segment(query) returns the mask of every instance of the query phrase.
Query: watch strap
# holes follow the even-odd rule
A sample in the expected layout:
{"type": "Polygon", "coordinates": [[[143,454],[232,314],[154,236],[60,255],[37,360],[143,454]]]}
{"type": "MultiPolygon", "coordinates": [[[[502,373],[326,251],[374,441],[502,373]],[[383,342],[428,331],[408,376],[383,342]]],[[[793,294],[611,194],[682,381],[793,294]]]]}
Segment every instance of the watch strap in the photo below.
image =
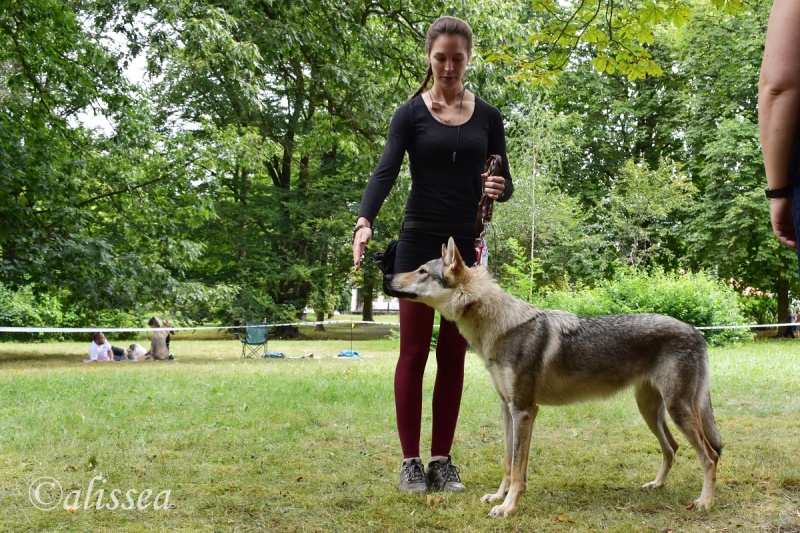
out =
{"type": "Polygon", "coordinates": [[[792,197],[794,193],[794,185],[788,185],[784,187],[777,189],[770,189],[768,186],[765,190],[765,196],[770,199],[775,198],[785,198],[792,197]]]}

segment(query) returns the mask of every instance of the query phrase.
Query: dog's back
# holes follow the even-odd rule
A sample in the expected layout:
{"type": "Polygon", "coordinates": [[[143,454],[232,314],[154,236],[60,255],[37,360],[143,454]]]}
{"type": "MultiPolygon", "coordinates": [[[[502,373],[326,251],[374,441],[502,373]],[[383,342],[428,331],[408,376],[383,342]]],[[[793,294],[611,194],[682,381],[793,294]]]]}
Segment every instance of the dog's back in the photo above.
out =
{"type": "Polygon", "coordinates": [[[687,378],[683,374],[705,379],[708,374],[705,341],[693,328],[669,316],[650,314],[616,315],[593,317],[582,317],[559,311],[539,310],[535,319],[500,336],[492,349],[494,353],[489,355],[499,367],[511,369],[518,374],[535,376],[536,402],[545,405],[560,405],[599,396],[607,396],[642,380],[661,381],[687,378]]]}

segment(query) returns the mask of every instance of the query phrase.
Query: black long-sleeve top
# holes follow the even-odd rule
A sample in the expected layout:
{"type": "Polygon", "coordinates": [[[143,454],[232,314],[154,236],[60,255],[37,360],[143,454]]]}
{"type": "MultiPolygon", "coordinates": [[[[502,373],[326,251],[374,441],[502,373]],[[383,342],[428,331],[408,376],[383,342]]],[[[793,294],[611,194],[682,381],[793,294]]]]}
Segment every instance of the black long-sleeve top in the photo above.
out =
{"type": "Polygon", "coordinates": [[[420,95],[403,104],[393,115],[382,156],[369,181],[363,196],[359,215],[373,222],[396,180],[405,154],[408,153],[412,185],[405,212],[405,220],[410,221],[455,224],[474,223],[483,189],[481,176],[489,154],[500,154],[504,163],[502,174],[506,181],[504,193],[497,201],[504,202],[513,195],[513,184],[509,169],[502,118],[499,110],[476,96],[474,112],[467,122],[460,126],[444,125],[433,117],[420,95]]]}

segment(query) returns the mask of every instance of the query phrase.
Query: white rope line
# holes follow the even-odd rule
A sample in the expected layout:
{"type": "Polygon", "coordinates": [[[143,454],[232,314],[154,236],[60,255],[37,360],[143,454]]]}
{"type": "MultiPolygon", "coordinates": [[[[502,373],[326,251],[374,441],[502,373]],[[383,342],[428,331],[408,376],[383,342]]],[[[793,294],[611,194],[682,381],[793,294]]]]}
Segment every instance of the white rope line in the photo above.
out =
{"type": "Polygon", "coordinates": [[[696,327],[694,329],[701,330],[708,330],[731,329],[746,329],[769,328],[774,328],[786,326],[793,326],[800,327],[800,323],[781,323],[777,324],[765,324],[743,325],[712,326],[696,327]]]}
{"type": "Polygon", "coordinates": [[[399,322],[352,321],[337,320],[326,321],[268,324],[259,324],[232,326],[207,326],[185,327],[172,327],[152,328],[148,327],[138,328],[106,328],[102,327],[80,328],[31,327],[0,327],[0,332],[17,333],[91,333],[99,331],[106,332],[150,332],[158,330],[175,331],[201,330],[244,329],[248,327],[262,327],[311,326],[329,324],[366,324],[377,325],[398,326],[399,322]]]}
{"type": "MultiPolygon", "coordinates": [[[[208,330],[239,329],[262,326],[271,327],[306,326],[333,324],[345,325],[350,324],[352,328],[356,324],[391,326],[399,326],[399,322],[352,321],[348,320],[330,320],[328,321],[300,322],[269,324],[214,326],[176,327],[152,328],[148,327],[138,328],[105,328],[101,327],[81,328],[29,327],[0,327],[0,333],[91,333],[99,331],[108,332],[151,332],[156,330],[179,331],[208,330]]],[[[800,323],[780,323],[774,324],[728,325],[694,327],[699,330],[743,329],[774,328],[788,326],[800,327],[800,323]]]]}

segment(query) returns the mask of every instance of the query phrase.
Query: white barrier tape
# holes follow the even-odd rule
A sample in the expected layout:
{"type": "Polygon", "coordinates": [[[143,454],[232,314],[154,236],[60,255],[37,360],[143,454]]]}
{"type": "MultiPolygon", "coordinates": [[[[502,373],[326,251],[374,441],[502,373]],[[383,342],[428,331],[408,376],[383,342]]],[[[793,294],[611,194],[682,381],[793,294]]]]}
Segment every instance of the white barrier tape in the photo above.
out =
{"type": "Polygon", "coordinates": [[[770,324],[748,325],[739,325],[719,326],[715,326],[695,327],[695,329],[700,330],[708,330],[731,329],[746,329],[769,328],[775,328],[785,326],[793,326],[800,327],[800,323],[782,323],[778,324],[770,324]]]}
{"type": "MultiPolygon", "coordinates": [[[[241,326],[207,326],[185,327],[153,328],[146,327],[142,328],[105,328],[101,327],[85,328],[48,328],[26,327],[0,327],[0,332],[17,333],[92,333],[97,331],[108,332],[149,332],[159,329],[173,331],[211,330],[234,329],[244,329],[251,326],[239,325],[241,326]]],[[[352,321],[333,320],[327,321],[270,324],[266,324],[267,327],[308,326],[331,324],[351,325],[360,324],[390,326],[399,326],[399,322],[352,321]]],[[[743,329],[772,328],[787,326],[800,327],[800,323],[781,323],[777,324],[737,325],[695,327],[695,329],[700,330],[743,329]]]]}
{"type": "MultiPolygon", "coordinates": [[[[244,325],[236,326],[208,326],[153,328],[148,327],[138,328],[105,328],[101,327],[83,328],[60,328],[38,327],[0,327],[0,332],[19,333],[91,333],[99,331],[106,332],[151,332],[156,330],[179,331],[202,330],[243,329],[249,327],[260,326],[261,324],[248,326],[244,325]]],[[[303,322],[295,323],[265,324],[268,327],[307,326],[330,324],[365,324],[398,326],[399,322],[350,321],[337,321],[332,321],[303,322]]]]}
{"type": "Polygon", "coordinates": [[[205,329],[222,329],[243,328],[246,326],[230,326],[208,327],[201,327],[196,327],[146,328],[105,328],[101,327],[89,328],[46,328],[24,327],[0,327],[0,332],[25,333],[84,333],[103,332],[131,332],[154,331],[159,329],[171,331],[196,330],[205,329]]]}

